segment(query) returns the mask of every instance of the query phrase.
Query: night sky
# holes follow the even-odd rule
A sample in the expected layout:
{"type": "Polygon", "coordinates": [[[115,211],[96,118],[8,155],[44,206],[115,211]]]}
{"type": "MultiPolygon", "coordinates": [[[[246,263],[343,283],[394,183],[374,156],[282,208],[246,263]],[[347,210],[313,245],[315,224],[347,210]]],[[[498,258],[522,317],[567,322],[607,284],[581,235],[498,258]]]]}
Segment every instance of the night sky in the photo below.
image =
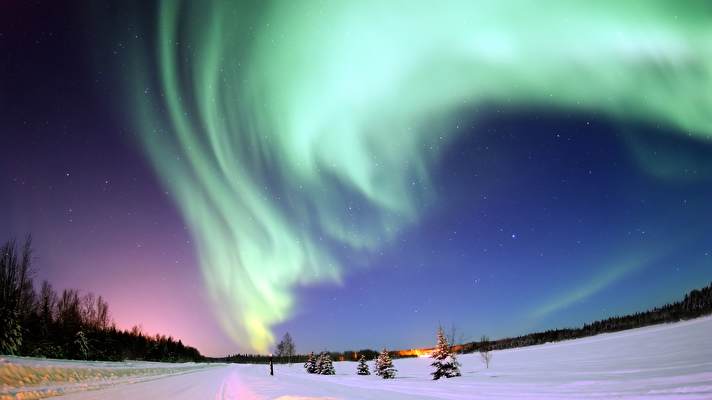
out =
{"type": "Polygon", "coordinates": [[[174,2],[120,5],[97,2],[8,2],[0,13],[0,240],[34,236],[36,279],[105,296],[119,328],[141,325],[146,332],[169,334],[209,355],[269,350],[273,339],[289,330],[300,351],[432,346],[437,326],[455,324],[465,340],[521,334],[543,329],[574,326],[610,316],[644,310],[679,298],[687,291],[712,281],[712,89],[711,9],[700,2],[677,8],[652,0],[645,10],[612,2],[576,7],[550,0],[551,12],[541,17],[522,4],[517,14],[491,5],[452,2],[451,9],[401,8],[403,4],[306,2],[302,7],[285,2],[263,7],[214,0],[192,6],[174,2]],[[472,24],[467,15],[496,23],[472,24]]]}

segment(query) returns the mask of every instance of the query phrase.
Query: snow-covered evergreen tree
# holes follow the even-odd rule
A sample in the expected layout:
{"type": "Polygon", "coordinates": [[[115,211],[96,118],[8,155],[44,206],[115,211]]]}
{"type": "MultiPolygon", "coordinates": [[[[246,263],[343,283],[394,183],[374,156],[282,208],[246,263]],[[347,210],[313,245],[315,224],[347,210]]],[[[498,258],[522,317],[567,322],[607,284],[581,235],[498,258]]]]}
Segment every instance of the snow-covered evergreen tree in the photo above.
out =
{"type": "Polygon", "coordinates": [[[442,327],[438,329],[436,349],[433,352],[432,357],[435,361],[430,365],[436,368],[432,374],[434,381],[442,377],[450,378],[452,377],[461,376],[459,369],[460,365],[455,356],[450,350],[450,346],[444,333],[442,327]]]}
{"type": "Polygon", "coordinates": [[[324,362],[325,357],[324,356],[324,351],[317,356],[316,366],[316,370],[315,373],[317,374],[321,374],[322,369],[324,362]]]}
{"type": "Polygon", "coordinates": [[[379,353],[379,356],[375,358],[373,369],[373,373],[378,376],[380,376],[380,372],[381,358],[379,353]]]}
{"type": "Polygon", "coordinates": [[[386,348],[381,353],[376,361],[376,375],[380,376],[384,379],[394,379],[397,371],[394,367],[391,359],[386,348]]]}
{"type": "Polygon", "coordinates": [[[317,373],[317,359],[314,354],[312,351],[304,365],[306,372],[312,374],[317,373]]]}
{"type": "Polygon", "coordinates": [[[322,352],[319,357],[317,364],[318,373],[324,375],[335,375],[335,370],[332,363],[329,353],[325,352],[322,352]]]}
{"type": "Polygon", "coordinates": [[[357,375],[370,375],[370,372],[364,355],[361,355],[358,365],[357,370],[357,375]]]}

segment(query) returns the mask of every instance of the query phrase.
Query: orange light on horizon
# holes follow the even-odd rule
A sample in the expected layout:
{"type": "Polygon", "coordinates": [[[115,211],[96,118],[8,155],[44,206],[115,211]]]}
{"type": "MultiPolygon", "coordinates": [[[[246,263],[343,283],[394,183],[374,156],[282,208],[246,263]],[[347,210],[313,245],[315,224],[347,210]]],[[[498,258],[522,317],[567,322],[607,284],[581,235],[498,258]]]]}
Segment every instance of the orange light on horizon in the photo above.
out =
{"type": "Polygon", "coordinates": [[[402,357],[414,356],[419,357],[430,357],[432,354],[433,349],[410,349],[408,350],[400,350],[397,354],[402,357]]]}

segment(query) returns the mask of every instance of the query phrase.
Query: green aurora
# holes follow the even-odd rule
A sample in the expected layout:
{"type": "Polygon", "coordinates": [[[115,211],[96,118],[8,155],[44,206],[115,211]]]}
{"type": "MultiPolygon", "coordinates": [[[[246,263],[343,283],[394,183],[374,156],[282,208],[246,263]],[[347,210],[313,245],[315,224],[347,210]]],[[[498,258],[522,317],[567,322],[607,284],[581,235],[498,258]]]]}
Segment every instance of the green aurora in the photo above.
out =
{"type": "MultiPolygon", "coordinates": [[[[612,119],[658,124],[707,142],[712,136],[712,5],[705,1],[584,2],[567,0],[410,2],[400,1],[286,1],[247,6],[227,1],[162,1],[158,8],[154,49],[135,53],[131,97],[145,151],[182,213],[196,241],[205,282],[223,328],[242,348],[265,352],[273,341],[272,328],[296,312],[295,287],[341,280],[345,270],[329,249],[331,244],[363,252],[374,251],[418,219],[425,205],[436,203],[427,174],[443,146],[459,134],[453,121],[463,113],[472,114],[487,106],[548,108],[600,113],[612,119]],[[348,210],[356,197],[361,212],[354,218],[348,210]]],[[[613,264],[594,289],[626,274],[613,264]]],[[[654,171],[656,165],[645,160],[640,163],[654,171]]],[[[541,309],[559,308],[559,302],[541,309]]]]}

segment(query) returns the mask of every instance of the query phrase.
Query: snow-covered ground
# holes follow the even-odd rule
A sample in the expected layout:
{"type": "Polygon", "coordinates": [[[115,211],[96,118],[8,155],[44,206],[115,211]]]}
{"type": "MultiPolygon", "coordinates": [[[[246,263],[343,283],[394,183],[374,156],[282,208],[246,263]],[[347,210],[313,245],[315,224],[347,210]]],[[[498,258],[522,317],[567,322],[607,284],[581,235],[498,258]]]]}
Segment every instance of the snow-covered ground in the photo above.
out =
{"type": "Polygon", "coordinates": [[[663,398],[712,399],[712,316],[689,321],[649,327],[576,340],[495,352],[489,369],[485,369],[478,355],[461,355],[463,377],[437,381],[430,380],[430,358],[394,360],[399,376],[394,380],[383,380],[375,376],[355,376],[356,362],[335,362],[336,376],[307,375],[300,365],[287,366],[276,365],[274,377],[270,377],[265,365],[180,365],[149,363],[86,363],[7,358],[0,365],[0,377],[3,383],[0,399],[15,398],[10,394],[22,390],[37,391],[32,382],[7,385],[5,368],[19,368],[29,365],[36,373],[43,368],[85,368],[91,371],[100,371],[95,378],[42,382],[42,387],[52,387],[52,393],[71,392],[62,399],[178,399],[278,399],[282,400],[311,399],[499,399],[644,398],[659,397],[663,398]],[[120,373],[144,369],[146,373],[120,373]],[[106,376],[114,370],[116,377],[106,376]]]}

